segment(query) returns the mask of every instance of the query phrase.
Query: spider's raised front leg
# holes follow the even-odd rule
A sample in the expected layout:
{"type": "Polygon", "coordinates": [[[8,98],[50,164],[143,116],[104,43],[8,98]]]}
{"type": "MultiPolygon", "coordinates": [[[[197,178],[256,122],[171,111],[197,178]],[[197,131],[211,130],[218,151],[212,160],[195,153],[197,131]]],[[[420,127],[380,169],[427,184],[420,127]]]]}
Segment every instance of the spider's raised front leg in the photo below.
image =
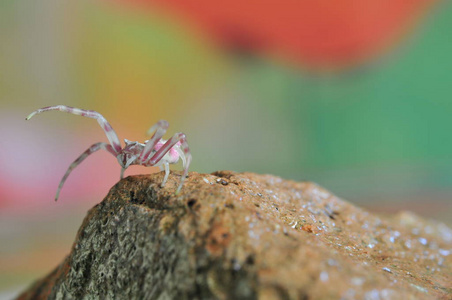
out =
{"type": "Polygon", "coordinates": [[[149,159],[152,152],[155,146],[161,139],[166,132],[169,126],[168,122],[164,120],[160,120],[148,130],[147,134],[149,135],[153,132],[155,131],[154,135],[147,142],[144,148],[141,153],[140,158],[140,159],[142,163],[146,163],[149,159]]]}
{"type": "Polygon", "coordinates": [[[185,179],[188,173],[189,166],[191,162],[192,157],[189,148],[186,138],[185,134],[181,133],[177,133],[169,140],[150,158],[149,162],[151,165],[155,165],[164,157],[167,152],[179,142],[180,142],[180,147],[183,152],[185,156],[185,161],[183,158],[184,164],[184,172],[179,186],[176,191],[176,195],[179,193],[183,185],[185,179]]]}
{"type": "Polygon", "coordinates": [[[26,121],[27,120],[31,119],[34,115],[42,113],[47,111],[56,110],[73,114],[82,116],[96,119],[104,131],[110,143],[116,154],[116,155],[120,153],[121,149],[122,149],[120,141],[118,137],[112,127],[104,117],[99,113],[95,111],[91,110],[86,110],[72,107],[63,105],[58,105],[56,106],[51,106],[42,108],[35,111],[26,117],[26,121]]]}
{"type": "Polygon", "coordinates": [[[60,192],[65,182],[69,175],[75,167],[77,167],[86,157],[95,152],[101,149],[105,150],[109,152],[116,157],[116,153],[112,147],[112,146],[106,143],[101,142],[99,143],[94,144],[84,152],[70,165],[65,174],[61,180],[56,193],[55,201],[57,201],[59,197],[60,192]]]}

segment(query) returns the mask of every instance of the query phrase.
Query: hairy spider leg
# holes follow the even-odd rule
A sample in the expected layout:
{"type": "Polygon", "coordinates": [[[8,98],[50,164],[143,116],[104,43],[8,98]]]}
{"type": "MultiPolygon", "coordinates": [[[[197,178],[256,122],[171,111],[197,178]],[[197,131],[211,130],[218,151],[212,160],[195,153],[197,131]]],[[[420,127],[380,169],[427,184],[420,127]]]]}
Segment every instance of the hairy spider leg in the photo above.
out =
{"type": "Polygon", "coordinates": [[[186,163],[183,176],[182,176],[180,184],[175,193],[178,194],[182,187],[185,179],[188,173],[188,169],[192,158],[186,138],[185,134],[181,133],[177,133],[169,140],[153,155],[149,161],[151,165],[156,165],[165,155],[170,149],[180,141],[181,143],[180,147],[184,154],[185,155],[186,163]]]}
{"type": "Polygon", "coordinates": [[[140,158],[140,159],[143,164],[146,163],[149,159],[150,155],[155,146],[160,140],[166,132],[169,126],[168,122],[164,120],[160,120],[148,130],[147,134],[149,135],[151,133],[155,131],[154,135],[147,142],[141,153],[140,158]]]}
{"type": "Polygon", "coordinates": [[[109,152],[116,157],[116,153],[110,144],[101,142],[100,143],[96,143],[94,144],[85,151],[70,165],[65,174],[61,180],[56,193],[55,201],[57,201],[59,197],[60,192],[65,182],[69,175],[75,167],[77,167],[86,157],[95,152],[101,149],[105,150],[109,152]]]}
{"type": "Polygon", "coordinates": [[[58,105],[56,106],[51,106],[42,108],[35,111],[26,117],[26,121],[27,120],[31,119],[34,115],[42,113],[47,111],[56,110],[73,114],[82,116],[96,119],[104,131],[117,156],[121,151],[122,149],[120,141],[117,135],[110,124],[108,122],[101,114],[95,111],[91,110],[86,110],[72,107],[63,105],[58,105]]]}

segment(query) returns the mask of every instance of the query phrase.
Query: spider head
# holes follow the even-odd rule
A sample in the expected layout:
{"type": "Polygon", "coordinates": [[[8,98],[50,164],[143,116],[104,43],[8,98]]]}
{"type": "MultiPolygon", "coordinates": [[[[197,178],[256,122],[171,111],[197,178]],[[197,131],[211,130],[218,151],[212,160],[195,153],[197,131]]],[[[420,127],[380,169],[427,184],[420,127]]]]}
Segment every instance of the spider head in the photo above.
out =
{"type": "Polygon", "coordinates": [[[123,168],[127,168],[131,165],[136,163],[136,161],[143,149],[144,145],[138,142],[133,142],[126,139],[125,140],[125,146],[117,157],[119,163],[123,168]]]}

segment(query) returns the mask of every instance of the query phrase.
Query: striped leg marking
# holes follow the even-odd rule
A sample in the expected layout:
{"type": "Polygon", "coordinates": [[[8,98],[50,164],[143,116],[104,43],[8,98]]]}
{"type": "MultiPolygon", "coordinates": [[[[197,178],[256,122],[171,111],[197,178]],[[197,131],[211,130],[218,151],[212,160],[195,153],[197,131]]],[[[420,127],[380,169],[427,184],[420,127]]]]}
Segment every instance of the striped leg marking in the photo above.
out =
{"type": "Polygon", "coordinates": [[[120,141],[117,135],[110,124],[108,122],[101,114],[95,111],[91,110],[86,110],[72,107],[63,105],[58,105],[56,106],[51,106],[42,108],[35,111],[26,117],[26,121],[27,120],[31,119],[34,115],[42,113],[47,111],[56,110],[82,116],[91,118],[96,119],[104,131],[111,145],[116,153],[116,155],[120,153],[121,149],[122,149],[120,141]]]}
{"type": "Polygon", "coordinates": [[[56,201],[58,200],[60,192],[65,182],[69,175],[72,171],[75,168],[84,160],[91,154],[101,149],[105,150],[109,152],[113,155],[116,156],[116,154],[114,150],[110,144],[104,143],[100,142],[102,143],[96,143],[94,144],[84,152],[70,165],[65,174],[61,180],[56,193],[55,200],[56,201]]]}
{"type": "Polygon", "coordinates": [[[155,131],[154,135],[152,137],[146,144],[144,148],[141,153],[140,158],[141,162],[144,164],[148,161],[151,153],[155,146],[161,139],[166,132],[169,126],[168,122],[164,120],[160,120],[148,130],[147,134],[149,135],[153,132],[155,131]]]}

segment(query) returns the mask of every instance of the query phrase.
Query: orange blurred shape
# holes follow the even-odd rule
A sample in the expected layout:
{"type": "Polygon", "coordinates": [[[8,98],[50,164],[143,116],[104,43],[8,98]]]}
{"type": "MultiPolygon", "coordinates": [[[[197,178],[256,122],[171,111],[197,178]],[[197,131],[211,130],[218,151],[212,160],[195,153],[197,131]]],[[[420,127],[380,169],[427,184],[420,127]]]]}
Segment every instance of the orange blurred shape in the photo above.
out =
{"type": "Polygon", "coordinates": [[[153,11],[158,6],[198,28],[223,46],[237,50],[251,52],[257,51],[279,56],[312,67],[337,67],[353,64],[372,57],[391,45],[429,8],[434,0],[233,0],[223,1],[201,0],[128,0],[128,4],[132,3],[146,7],[153,11]]]}

